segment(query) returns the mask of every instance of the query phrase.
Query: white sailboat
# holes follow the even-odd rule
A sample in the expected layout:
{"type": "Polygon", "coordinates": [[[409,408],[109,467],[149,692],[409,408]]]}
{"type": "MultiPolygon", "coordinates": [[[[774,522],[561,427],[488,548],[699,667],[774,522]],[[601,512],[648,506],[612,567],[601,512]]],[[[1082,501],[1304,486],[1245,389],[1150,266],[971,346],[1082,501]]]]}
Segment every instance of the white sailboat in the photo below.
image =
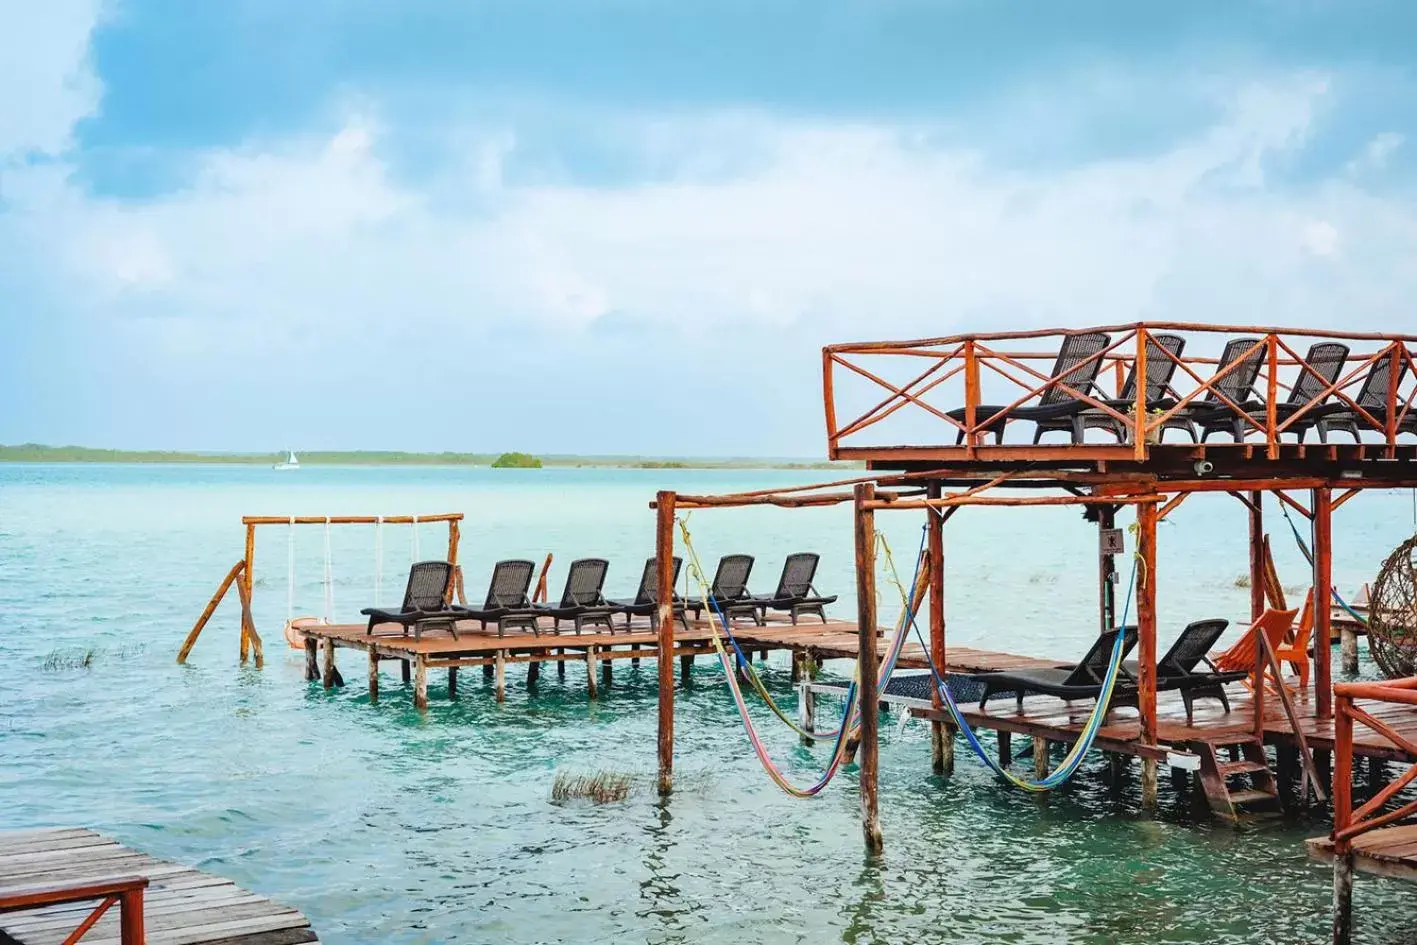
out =
{"type": "Polygon", "coordinates": [[[299,462],[294,451],[287,451],[287,457],[284,461],[274,464],[273,469],[278,470],[296,470],[300,468],[299,462]]]}

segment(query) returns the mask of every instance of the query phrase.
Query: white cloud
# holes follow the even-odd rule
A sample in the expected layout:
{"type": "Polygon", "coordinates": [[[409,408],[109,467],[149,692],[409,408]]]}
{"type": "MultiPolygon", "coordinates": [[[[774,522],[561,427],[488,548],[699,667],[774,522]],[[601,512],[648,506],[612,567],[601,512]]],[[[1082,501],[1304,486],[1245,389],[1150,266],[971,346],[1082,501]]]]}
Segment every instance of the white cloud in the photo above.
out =
{"type": "Polygon", "coordinates": [[[101,0],[48,0],[6,4],[0,34],[0,129],[0,168],[7,158],[31,152],[56,155],[68,146],[74,123],[93,112],[98,103],[100,88],[88,62],[89,36],[100,15],[101,0]]]}
{"type": "Polygon", "coordinates": [[[1405,143],[1405,135],[1391,131],[1378,134],[1367,143],[1359,156],[1350,161],[1347,166],[1349,173],[1354,174],[1387,168],[1390,157],[1405,143]]]}

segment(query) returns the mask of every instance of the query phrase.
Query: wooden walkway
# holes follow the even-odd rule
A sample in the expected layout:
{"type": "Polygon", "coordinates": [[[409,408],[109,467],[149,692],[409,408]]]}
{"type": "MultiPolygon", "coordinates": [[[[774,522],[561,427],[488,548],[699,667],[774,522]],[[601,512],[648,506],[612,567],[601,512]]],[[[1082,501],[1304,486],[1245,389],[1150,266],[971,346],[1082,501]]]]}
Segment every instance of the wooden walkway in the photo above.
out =
{"type": "MultiPolygon", "coordinates": [[[[1378,829],[1359,835],[1352,840],[1355,869],[1372,874],[1417,881],[1417,824],[1410,823],[1378,829]]],[[[1310,855],[1321,862],[1333,861],[1333,842],[1328,836],[1307,840],[1310,855]]]]}
{"type": "MultiPolygon", "coordinates": [[[[146,940],[151,945],[197,945],[214,942],[223,945],[292,945],[319,941],[308,920],[299,912],[242,889],[229,880],[143,854],[84,828],[54,828],[0,833],[0,945],[61,945],[97,904],[93,900],[9,912],[2,906],[7,897],[18,898],[37,887],[86,883],[114,876],[139,876],[148,878],[143,911],[146,940]]],[[[83,945],[116,945],[119,941],[119,909],[111,907],[82,938],[83,945]]]]}

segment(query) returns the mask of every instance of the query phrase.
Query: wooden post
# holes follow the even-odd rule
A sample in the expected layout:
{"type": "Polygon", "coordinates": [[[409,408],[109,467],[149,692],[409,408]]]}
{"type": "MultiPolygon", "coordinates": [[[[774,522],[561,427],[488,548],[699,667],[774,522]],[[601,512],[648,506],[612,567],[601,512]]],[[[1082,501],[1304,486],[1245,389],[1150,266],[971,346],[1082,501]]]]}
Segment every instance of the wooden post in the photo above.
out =
{"type": "Polygon", "coordinates": [[[855,486],[855,561],[857,582],[860,695],[860,722],[861,742],[858,755],[863,832],[868,854],[878,854],[884,848],[878,808],[878,741],[877,630],[875,576],[875,544],[874,511],[866,505],[874,499],[874,483],[860,483],[855,486]]]}
{"type": "Polygon", "coordinates": [[[1041,780],[1047,776],[1049,768],[1049,751],[1047,739],[1041,736],[1032,736],[1032,746],[1035,778],[1041,780]]]}
{"type": "Polygon", "coordinates": [[[245,567],[244,559],[235,564],[226,575],[213,596],[184,641],[177,657],[178,664],[185,662],[199,636],[233,583],[242,573],[245,567]]]}
{"type": "Polygon", "coordinates": [[[335,685],[336,668],[335,663],[335,644],[333,638],[327,637],[323,639],[323,669],[322,680],[324,688],[329,689],[335,685]]]}
{"type": "Polygon", "coordinates": [[[144,889],[138,888],[124,891],[120,896],[120,945],[146,945],[144,909],[144,889]]]}
{"type": "Polygon", "coordinates": [[[1314,599],[1312,643],[1314,656],[1314,682],[1316,715],[1319,720],[1332,717],[1331,642],[1332,536],[1331,526],[1332,508],[1332,489],[1324,487],[1313,490],[1311,506],[1312,512],[1313,591],[1314,599]]]}
{"type": "MultiPolygon", "coordinates": [[[[448,543],[447,560],[455,569],[455,574],[459,573],[457,566],[460,538],[460,527],[457,520],[453,519],[448,521],[448,543]]],[[[451,603],[455,590],[455,582],[450,582],[446,596],[445,603],[451,603]]]]}
{"type": "Polygon", "coordinates": [[[318,640],[312,636],[307,636],[304,641],[306,657],[305,670],[305,680],[312,681],[320,678],[320,674],[318,662],[318,640]]]}
{"type": "Polygon", "coordinates": [[[1266,608],[1265,585],[1265,562],[1263,546],[1264,536],[1263,513],[1263,492],[1256,490],[1249,493],[1249,559],[1251,614],[1251,621],[1256,621],[1266,608]]]}
{"type": "Polygon", "coordinates": [[[657,738],[658,766],[657,789],[661,796],[671,794],[673,782],[674,684],[673,662],[674,646],[673,577],[674,527],[676,495],[671,491],[660,491],[656,496],[657,640],[658,709],[658,729],[657,738]]]}
{"type": "MultiPolygon", "coordinates": [[[[1158,509],[1156,503],[1146,502],[1137,506],[1138,528],[1138,553],[1141,557],[1137,573],[1137,600],[1138,640],[1137,651],[1139,667],[1138,692],[1138,709],[1141,723],[1140,734],[1143,744],[1154,747],[1157,743],[1157,714],[1156,707],[1157,685],[1157,618],[1156,607],[1157,593],[1156,552],[1158,509]]],[[[1157,761],[1153,758],[1143,758],[1142,803],[1145,809],[1154,808],[1157,802],[1157,761]]]]}
{"type": "MultiPolygon", "coordinates": [[[[927,547],[929,574],[929,628],[930,658],[941,678],[947,678],[944,597],[943,520],[940,509],[927,509],[927,547]]],[[[933,773],[939,776],[953,770],[953,735],[942,720],[936,719],[931,721],[931,760],[933,773]]],[[[943,711],[944,704],[936,685],[931,685],[931,704],[937,712],[943,711]]],[[[927,485],[928,498],[939,499],[942,491],[939,483],[933,482],[927,485]]]]}
{"type": "Polygon", "coordinates": [[[595,671],[596,655],[596,648],[593,646],[589,646],[586,651],[585,658],[587,673],[589,698],[594,699],[598,698],[598,691],[595,671]]]}
{"type": "Polygon", "coordinates": [[[402,659],[400,662],[400,667],[401,679],[404,684],[408,684],[411,680],[411,667],[410,662],[406,659],[402,659]]]}
{"type": "Polygon", "coordinates": [[[371,649],[368,655],[368,683],[369,699],[372,704],[377,704],[379,697],[379,655],[371,649]]]}
{"type": "MultiPolygon", "coordinates": [[[[1115,556],[1110,554],[1099,554],[1099,600],[1100,632],[1106,632],[1116,627],[1116,577],[1115,556]]],[[[1096,507],[1098,511],[1099,549],[1101,545],[1101,533],[1115,528],[1115,507],[1111,505],[1101,505],[1096,507]]]]}
{"type": "Polygon", "coordinates": [[[1341,668],[1344,673],[1351,676],[1357,674],[1359,670],[1358,661],[1357,632],[1349,622],[1345,621],[1340,630],[1340,646],[1341,668]]]}
{"type": "Polygon", "coordinates": [[[450,700],[455,700],[458,696],[458,667],[454,666],[448,668],[448,696],[450,700]]]}
{"type": "MultiPolygon", "coordinates": [[[[247,599],[249,600],[253,585],[253,568],[255,544],[255,524],[247,524],[246,529],[245,542],[244,569],[241,577],[246,593],[247,599]]],[[[240,638],[240,660],[243,664],[248,658],[250,641],[246,624],[243,619],[240,638]]]]}
{"type": "MultiPolygon", "coordinates": [[[[1332,786],[1334,851],[1333,913],[1332,938],[1335,945],[1350,945],[1352,930],[1352,893],[1353,865],[1350,839],[1337,837],[1339,832],[1351,826],[1352,812],[1353,718],[1348,710],[1351,706],[1351,696],[1340,696],[1338,710],[1334,719],[1334,766],[1332,786]]],[[[1316,641],[1316,648],[1323,641],[1316,641]]]]}
{"type": "MultiPolygon", "coordinates": [[[[815,691],[811,688],[812,682],[810,672],[807,668],[808,658],[803,654],[803,675],[799,677],[799,724],[803,731],[809,733],[815,733],[815,691]]],[[[799,737],[803,746],[812,746],[816,740],[807,735],[803,735],[799,737]]],[[[795,653],[794,659],[798,658],[795,653]]]]}
{"type": "Polygon", "coordinates": [[[421,655],[417,655],[414,660],[413,677],[414,686],[413,703],[416,710],[421,711],[426,711],[428,707],[427,668],[426,658],[421,655]]]}
{"type": "MultiPolygon", "coordinates": [[[[244,581],[237,583],[238,594],[241,607],[241,623],[246,642],[250,644],[254,653],[255,664],[258,669],[263,666],[263,645],[259,635],[255,629],[251,606],[250,592],[244,581]]],[[[245,654],[241,656],[244,663],[245,654]]]]}
{"type": "Polygon", "coordinates": [[[1013,733],[1003,730],[999,730],[996,734],[997,740],[999,763],[1001,767],[1006,768],[1012,764],[1013,758],[1011,737],[1013,733]]]}
{"type": "Polygon", "coordinates": [[[506,651],[499,649],[495,655],[495,698],[498,703],[504,702],[506,694],[506,673],[505,669],[506,651]]]}

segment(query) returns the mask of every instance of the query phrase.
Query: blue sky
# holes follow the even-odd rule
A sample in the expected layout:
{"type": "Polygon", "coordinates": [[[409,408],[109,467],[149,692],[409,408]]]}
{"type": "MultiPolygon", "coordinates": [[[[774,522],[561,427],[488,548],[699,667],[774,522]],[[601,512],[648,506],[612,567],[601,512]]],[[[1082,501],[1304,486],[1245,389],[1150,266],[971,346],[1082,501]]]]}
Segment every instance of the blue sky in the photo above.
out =
{"type": "Polygon", "coordinates": [[[1415,5],[1403,2],[1002,3],[983,0],[458,1],[0,0],[0,341],[9,356],[1,382],[0,441],[207,449],[372,448],[727,455],[820,455],[819,346],[829,342],[1154,318],[1410,329],[1417,284],[1415,5]]]}

